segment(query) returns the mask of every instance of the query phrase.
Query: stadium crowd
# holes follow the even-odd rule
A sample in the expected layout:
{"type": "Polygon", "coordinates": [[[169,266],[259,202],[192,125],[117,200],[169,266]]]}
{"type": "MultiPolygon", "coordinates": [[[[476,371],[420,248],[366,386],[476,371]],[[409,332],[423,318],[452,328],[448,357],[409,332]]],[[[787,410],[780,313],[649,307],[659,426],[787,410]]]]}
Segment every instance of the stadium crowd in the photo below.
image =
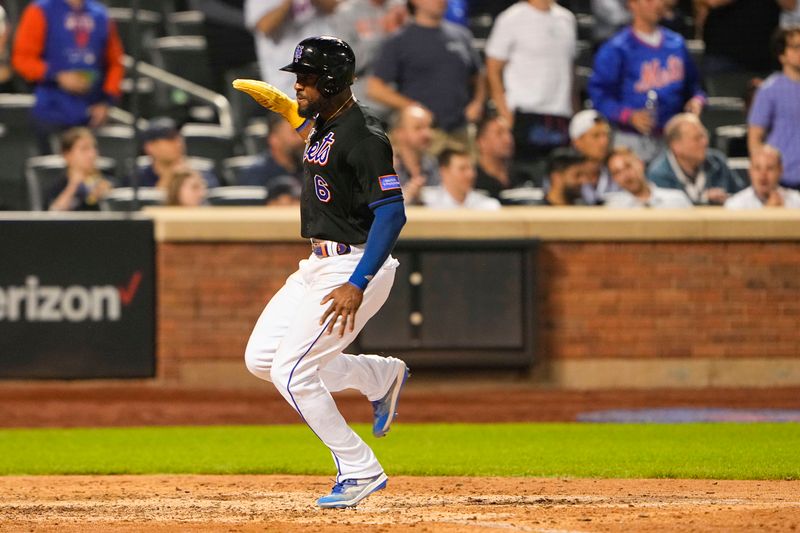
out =
{"type": "Polygon", "coordinates": [[[610,208],[723,206],[734,209],[800,205],[800,0],[143,0],[135,32],[129,2],[86,0],[0,1],[0,144],[0,151],[10,157],[0,172],[0,208],[30,207],[55,210],[122,209],[130,205],[131,187],[146,190],[140,202],[179,205],[287,205],[299,201],[303,144],[281,119],[238,99],[229,86],[233,77],[258,77],[293,95],[293,76],[279,70],[302,37],[323,34],[342,36],[354,49],[358,60],[354,95],[388,125],[406,203],[437,208],[497,209],[502,205],[604,205],[610,208]],[[135,107],[130,69],[124,67],[124,55],[136,52],[143,60],[229,98],[235,131],[223,132],[205,127],[220,123],[219,111],[195,100],[193,89],[173,85],[141,95],[135,107]],[[112,116],[114,108],[140,111],[146,120],[138,133],[112,116]],[[199,55],[169,62],[169,50],[186,52],[199,42],[199,55]],[[19,121],[19,107],[25,108],[27,121],[19,121]]]}

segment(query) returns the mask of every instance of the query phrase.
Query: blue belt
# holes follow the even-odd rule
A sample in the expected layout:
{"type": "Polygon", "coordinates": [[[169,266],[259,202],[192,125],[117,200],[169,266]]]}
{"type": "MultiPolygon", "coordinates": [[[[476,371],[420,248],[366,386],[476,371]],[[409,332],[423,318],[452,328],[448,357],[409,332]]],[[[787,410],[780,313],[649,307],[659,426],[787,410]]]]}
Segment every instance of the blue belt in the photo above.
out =
{"type": "Polygon", "coordinates": [[[336,242],[315,239],[311,239],[312,252],[318,257],[322,258],[345,255],[351,253],[352,249],[350,245],[336,242]]]}

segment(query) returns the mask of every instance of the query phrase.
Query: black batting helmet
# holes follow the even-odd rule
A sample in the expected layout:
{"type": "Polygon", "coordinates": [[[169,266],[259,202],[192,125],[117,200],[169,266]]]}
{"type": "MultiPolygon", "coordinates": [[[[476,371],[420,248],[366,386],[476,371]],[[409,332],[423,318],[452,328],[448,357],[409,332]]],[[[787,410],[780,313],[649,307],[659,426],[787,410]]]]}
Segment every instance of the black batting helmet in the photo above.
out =
{"type": "Polygon", "coordinates": [[[305,39],[299,43],[295,49],[292,62],[279,70],[295,73],[311,73],[319,75],[317,88],[323,96],[330,98],[342,91],[354,82],[355,58],[352,48],[343,40],[329,36],[320,36],[305,39]]]}

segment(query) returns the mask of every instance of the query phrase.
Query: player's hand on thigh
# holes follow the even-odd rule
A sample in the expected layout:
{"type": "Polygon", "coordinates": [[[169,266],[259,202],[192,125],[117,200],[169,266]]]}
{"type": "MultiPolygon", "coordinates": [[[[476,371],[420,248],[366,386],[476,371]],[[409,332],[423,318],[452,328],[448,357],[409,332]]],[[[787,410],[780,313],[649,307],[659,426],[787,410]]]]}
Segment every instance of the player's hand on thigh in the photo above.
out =
{"type": "Polygon", "coordinates": [[[321,300],[321,305],[332,302],[320,320],[320,325],[324,324],[330,316],[330,320],[327,328],[327,334],[331,334],[340,316],[342,320],[339,332],[339,337],[343,336],[346,330],[354,331],[356,317],[356,313],[363,299],[363,290],[348,282],[333,290],[321,300]]]}

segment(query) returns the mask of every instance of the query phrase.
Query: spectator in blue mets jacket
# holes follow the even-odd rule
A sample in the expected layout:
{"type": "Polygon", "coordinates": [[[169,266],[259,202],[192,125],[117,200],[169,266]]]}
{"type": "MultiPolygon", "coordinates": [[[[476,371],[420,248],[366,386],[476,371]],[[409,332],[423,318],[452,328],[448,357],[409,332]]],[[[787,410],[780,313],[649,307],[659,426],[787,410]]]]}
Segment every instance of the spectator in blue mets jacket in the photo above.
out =
{"type": "Polygon", "coordinates": [[[701,112],[705,98],[700,86],[698,74],[682,36],[658,25],[663,12],[663,0],[627,0],[633,21],[631,25],[618,33],[601,47],[595,57],[593,74],[589,81],[589,94],[595,108],[608,118],[615,129],[614,145],[623,145],[631,148],[646,162],[651,161],[663,148],[661,133],[665,124],[671,117],[684,110],[697,114],[701,112]]]}

